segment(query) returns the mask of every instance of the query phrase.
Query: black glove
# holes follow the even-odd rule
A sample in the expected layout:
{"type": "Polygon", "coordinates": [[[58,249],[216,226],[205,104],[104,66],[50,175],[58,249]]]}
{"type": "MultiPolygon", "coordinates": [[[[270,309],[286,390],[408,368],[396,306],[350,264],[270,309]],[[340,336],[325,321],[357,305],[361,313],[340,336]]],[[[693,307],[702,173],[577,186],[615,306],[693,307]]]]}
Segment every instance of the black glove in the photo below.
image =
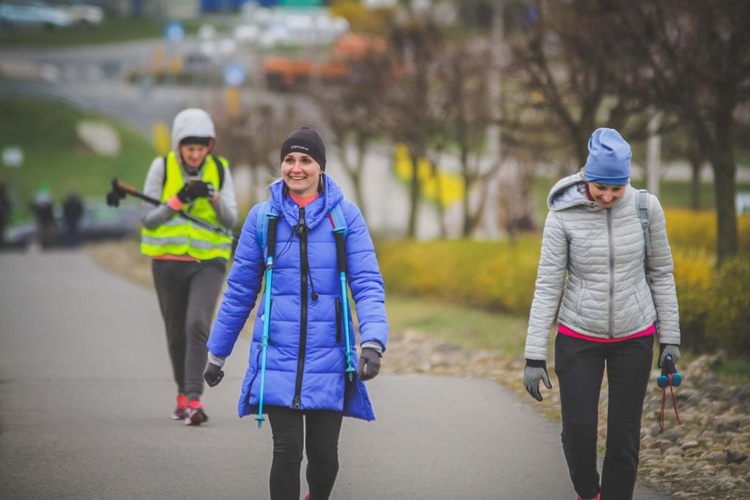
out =
{"type": "Polygon", "coordinates": [[[193,180],[187,182],[177,194],[178,198],[183,203],[191,203],[196,199],[201,197],[211,199],[214,194],[214,189],[213,185],[207,183],[199,180],[193,180]]]}
{"type": "Polygon", "coordinates": [[[208,198],[212,198],[214,193],[214,186],[203,181],[194,180],[187,183],[189,192],[191,197],[195,199],[201,197],[208,198]]]}
{"type": "Polygon", "coordinates": [[[127,194],[126,191],[121,188],[117,180],[117,178],[113,178],[111,184],[112,190],[106,194],[106,202],[108,206],[118,207],[120,200],[125,198],[127,194]]]}
{"type": "Polygon", "coordinates": [[[363,381],[371,380],[378,375],[381,364],[381,355],[377,350],[367,347],[362,349],[362,352],[360,356],[358,369],[357,373],[359,378],[363,381]]]}
{"type": "Polygon", "coordinates": [[[212,363],[208,362],[203,375],[204,379],[209,386],[210,387],[214,387],[220,383],[224,376],[224,372],[222,371],[221,367],[212,363]]]}
{"type": "Polygon", "coordinates": [[[178,199],[184,204],[190,203],[194,200],[194,196],[191,195],[190,190],[190,186],[187,182],[180,190],[177,194],[178,199]]]}
{"type": "Polygon", "coordinates": [[[118,207],[120,200],[124,198],[125,194],[115,190],[114,190],[107,193],[106,198],[106,205],[113,207],[118,207]]]}
{"type": "Polygon", "coordinates": [[[539,389],[539,382],[542,381],[547,389],[553,389],[546,368],[546,361],[540,360],[528,360],[527,358],[524,373],[524,385],[527,391],[532,397],[538,401],[542,401],[543,399],[539,389]]]}

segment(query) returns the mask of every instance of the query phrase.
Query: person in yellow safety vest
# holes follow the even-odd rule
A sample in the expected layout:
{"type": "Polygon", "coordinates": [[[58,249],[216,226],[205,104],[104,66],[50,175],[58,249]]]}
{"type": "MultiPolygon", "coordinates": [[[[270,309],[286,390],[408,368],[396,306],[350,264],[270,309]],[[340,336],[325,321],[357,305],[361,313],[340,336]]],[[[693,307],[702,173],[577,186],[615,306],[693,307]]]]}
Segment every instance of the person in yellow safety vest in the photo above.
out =
{"type": "Polygon", "coordinates": [[[145,181],[144,194],[163,203],[155,207],[150,205],[142,220],[141,251],[152,258],[153,279],[166,331],[168,349],[177,388],[177,406],[172,417],[189,425],[199,425],[209,420],[200,400],[203,391],[203,372],[207,359],[206,345],[217,301],[224,280],[233,242],[231,237],[203,227],[177,215],[180,210],[216,226],[231,229],[238,221],[237,204],[227,159],[212,154],[216,140],[214,123],[209,114],[202,109],[190,108],[177,113],[172,126],[172,150],[164,157],[158,157],[153,160],[145,181]]]}

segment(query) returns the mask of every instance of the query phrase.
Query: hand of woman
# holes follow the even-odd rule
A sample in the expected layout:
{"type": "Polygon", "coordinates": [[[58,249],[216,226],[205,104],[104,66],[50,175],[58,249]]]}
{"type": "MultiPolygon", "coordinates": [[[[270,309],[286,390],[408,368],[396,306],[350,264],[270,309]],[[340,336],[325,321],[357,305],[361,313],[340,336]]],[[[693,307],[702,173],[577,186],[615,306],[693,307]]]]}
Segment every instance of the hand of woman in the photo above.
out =
{"type": "Polygon", "coordinates": [[[539,382],[542,381],[547,389],[553,389],[546,369],[546,361],[540,360],[528,360],[527,358],[524,373],[524,385],[527,391],[532,397],[538,401],[542,401],[543,399],[539,389],[539,382]]]}
{"type": "Polygon", "coordinates": [[[374,349],[365,347],[366,348],[362,348],[362,352],[359,360],[358,373],[359,378],[364,381],[370,380],[377,376],[379,372],[381,364],[381,354],[374,349]]]}

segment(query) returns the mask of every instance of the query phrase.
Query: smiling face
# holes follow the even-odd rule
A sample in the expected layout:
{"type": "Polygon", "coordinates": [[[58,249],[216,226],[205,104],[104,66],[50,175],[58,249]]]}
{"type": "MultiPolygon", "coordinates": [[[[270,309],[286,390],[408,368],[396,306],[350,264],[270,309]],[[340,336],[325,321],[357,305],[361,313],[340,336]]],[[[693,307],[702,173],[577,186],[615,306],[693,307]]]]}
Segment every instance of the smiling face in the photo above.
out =
{"type": "Polygon", "coordinates": [[[313,158],[306,154],[294,152],[286,155],[281,166],[281,171],[283,180],[290,191],[297,196],[308,196],[313,194],[317,191],[322,173],[321,167],[313,158]]]}
{"type": "Polygon", "coordinates": [[[595,182],[587,182],[589,193],[594,202],[601,208],[611,208],[624,195],[627,185],[608,185],[595,182]]]}

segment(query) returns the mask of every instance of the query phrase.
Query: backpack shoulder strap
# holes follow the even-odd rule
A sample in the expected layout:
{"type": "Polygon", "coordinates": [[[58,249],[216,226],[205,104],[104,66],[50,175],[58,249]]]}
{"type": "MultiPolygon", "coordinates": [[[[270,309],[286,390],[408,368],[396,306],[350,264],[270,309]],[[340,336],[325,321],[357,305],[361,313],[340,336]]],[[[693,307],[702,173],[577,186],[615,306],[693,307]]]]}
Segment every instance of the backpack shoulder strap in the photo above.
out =
{"type": "MultiPolygon", "coordinates": [[[[648,285],[651,287],[652,283],[652,278],[650,269],[648,265],[648,258],[651,254],[651,248],[649,222],[649,217],[648,208],[649,202],[648,191],[644,189],[639,189],[637,193],[637,199],[636,206],[638,216],[641,222],[645,245],[644,271],[648,285]]],[[[658,327],[658,320],[657,322],[657,329],[658,327]]]]}
{"type": "Polygon", "coordinates": [[[167,163],[168,157],[165,155],[163,158],[164,173],[163,177],[162,186],[162,192],[167,182],[167,174],[168,170],[167,167],[167,163]]]}
{"type": "Polygon", "coordinates": [[[268,243],[269,225],[275,225],[278,221],[279,214],[273,209],[269,200],[262,203],[257,213],[256,234],[256,242],[260,245],[264,252],[264,257],[267,257],[268,243]]]}
{"type": "Polygon", "coordinates": [[[345,239],[348,235],[348,231],[346,221],[342,210],[340,204],[337,203],[331,210],[328,215],[330,221],[334,232],[342,232],[345,239]]]}
{"type": "Polygon", "coordinates": [[[637,204],[636,202],[637,213],[640,220],[643,232],[646,249],[646,255],[651,256],[651,247],[649,225],[649,220],[648,205],[649,207],[648,191],[644,189],[639,189],[637,195],[637,204]]]}
{"type": "Polygon", "coordinates": [[[219,191],[223,187],[225,175],[225,170],[227,167],[226,161],[224,158],[214,155],[212,156],[217,167],[219,180],[219,191]]]}
{"type": "Polygon", "coordinates": [[[346,256],[345,241],[348,234],[346,222],[343,211],[338,203],[329,211],[328,217],[331,224],[336,244],[337,262],[338,269],[341,274],[345,276],[347,271],[346,260],[346,256]]]}

